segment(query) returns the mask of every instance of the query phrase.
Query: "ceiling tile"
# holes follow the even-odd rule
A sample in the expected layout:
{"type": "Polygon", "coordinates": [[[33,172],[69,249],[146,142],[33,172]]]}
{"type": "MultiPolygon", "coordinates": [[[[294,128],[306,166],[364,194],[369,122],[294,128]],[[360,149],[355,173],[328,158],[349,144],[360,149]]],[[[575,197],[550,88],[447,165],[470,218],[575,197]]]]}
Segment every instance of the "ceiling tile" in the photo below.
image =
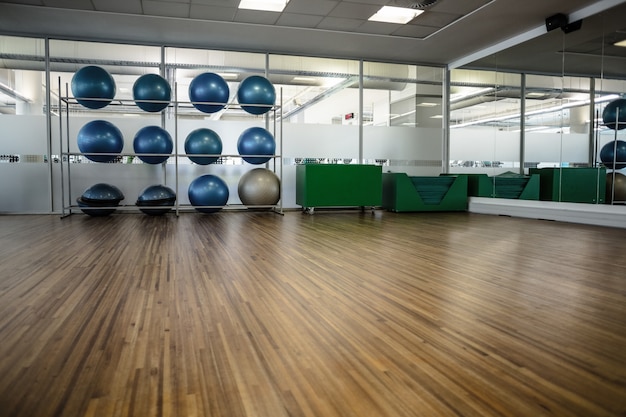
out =
{"type": "Polygon", "coordinates": [[[324,16],[331,12],[339,3],[339,1],[319,0],[315,1],[307,0],[290,0],[286,7],[284,11],[286,13],[293,13],[304,14],[319,15],[324,16]]]}
{"type": "Polygon", "coordinates": [[[61,8],[66,8],[88,10],[94,10],[91,2],[82,0],[44,0],[44,4],[45,6],[61,8]]]}
{"type": "Polygon", "coordinates": [[[228,7],[233,8],[237,8],[239,3],[238,1],[226,0],[191,0],[191,4],[196,4],[212,6],[228,7]]]}
{"type": "Polygon", "coordinates": [[[327,15],[331,17],[361,19],[366,20],[374,14],[380,9],[380,6],[375,5],[371,5],[359,3],[342,2],[327,15]]]}
{"type": "Polygon", "coordinates": [[[322,21],[323,17],[319,16],[304,14],[282,13],[278,20],[276,24],[282,26],[296,27],[311,28],[315,28],[322,21]]]}
{"type": "Polygon", "coordinates": [[[358,5],[360,3],[363,4],[376,5],[380,6],[377,8],[379,8],[384,5],[387,5],[391,2],[388,0],[343,0],[342,3],[351,3],[356,4],[358,5]]]}
{"type": "Polygon", "coordinates": [[[397,24],[388,23],[380,22],[373,22],[367,21],[361,25],[358,29],[359,32],[366,33],[385,35],[389,35],[398,30],[401,25],[397,24]]]}
{"type": "Polygon", "coordinates": [[[473,11],[491,2],[496,2],[493,0],[464,0],[462,1],[442,1],[436,4],[429,9],[432,11],[448,13],[464,15],[473,11]]]}
{"type": "Polygon", "coordinates": [[[410,24],[417,24],[423,26],[431,26],[440,28],[446,26],[463,16],[458,14],[443,13],[431,11],[428,11],[416,17],[410,24]]]}
{"type": "Polygon", "coordinates": [[[325,17],[316,28],[323,29],[341,31],[354,31],[365,22],[362,20],[351,19],[331,17],[325,17]]]}
{"type": "Polygon", "coordinates": [[[177,2],[169,2],[150,0],[142,0],[143,4],[144,14],[150,15],[185,18],[189,16],[190,5],[177,2]]]}
{"type": "Polygon", "coordinates": [[[200,4],[191,4],[190,13],[190,18],[196,19],[207,20],[229,21],[233,21],[237,10],[236,8],[230,7],[229,8],[225,7],[207,6],[200,4]]]}
{"type": "Polygon", "coordinates": [[[8,3],[14,3],[19,4],[34,5],[43,6],[44,4],[43,0],[4,0],[1,2],[8,3]]]}
{"type": "Polygon", "coordinates": [[[237,12],[233,21],[245,23],[262,24],[272,25],[276,23],[280,14],[275,12],[260,11],[254,10],[247,10],[241,9],[237,11],[237,12]]]}
{"type": "Polygon", "coordinates": [[[92,0],[95,7],[97,11],[111,12],[120,13],[127,13],[140,14],[142,13],[141,0],[92,0]]]}
{"type": "Polygon", "coordinates": [[[414,38],[424,38],[430,35],[439,29],[435,27],[429,27],[414,25],[405,25],[397,29],[393,34],[394,36],[398,36],[414,38]]]}

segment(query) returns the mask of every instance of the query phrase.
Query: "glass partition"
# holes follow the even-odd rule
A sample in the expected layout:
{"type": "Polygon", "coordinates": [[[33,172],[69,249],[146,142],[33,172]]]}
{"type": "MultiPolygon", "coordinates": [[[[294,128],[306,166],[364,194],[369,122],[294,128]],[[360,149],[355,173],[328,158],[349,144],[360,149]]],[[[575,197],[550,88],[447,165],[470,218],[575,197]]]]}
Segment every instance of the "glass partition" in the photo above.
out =
{"type": "Polygon", "coordinates": [[[144,188],[157,184],[172,185],[164,166],[143,163],[141,159],[134,157],[134,137],[146,126],[166,127],[160,113],[144,111],[133,101],[133,88],[136,81],[145,74],[161,74],[161,49],[157,47],[59,40],[50,40],[50,75],[54,129],[52,129],[52,158],[54,162],[54,181],[55,195],[63,198],[56,201],[55,210],[60,211],[75,204],[84,191],[98,183],[110,184],[120,189],[124,195],[123,205],[133,205],[144,188]],[[84,154],[90,152],[79,146],[79,132],[83,132],[101,122],[106,122],[108,129],[92,130],[93,135],[115,135],[121,146],[104,162],[84,154]],[[97,97],[109,97],[95,100],[83,100],[84,94],[95,85],[93,80],[98,80],[96,86],[107,91],[92,92],[97,97]],[[89,75],[88,68],[101,68],[111,78],[89,75]]]}
{"type": "Polygon", "coordinates": [[[50,211],[52,198],[50,178],[49,144],[47,131],[46,104],[45,40],[40,39],[6,36],[0,36],[0,133],[0,200],[0,213],[45,213],[50,211]]]}
{"type": "Polygon", "coordinates": [[[282,107],[281,126],[284,138],[282,151],[283,173],[283,204],[287,207],[296,207],[296,166],[305,163],[338,164],[359,163],[359,125],[362,121],[359,109],[359,62],[352,60],[276,55],[269,55],[269,76],[274,83],[281,99],[282,107]]]}
{"type": "Polygon", "coordinates": [[[425,175],[438,175],[442,172],[443,90],[443,68],[365,62],[363,68],[363,156],[366,163],[383,165],[383,171],[404,172],[410,176],[425,175]]]}

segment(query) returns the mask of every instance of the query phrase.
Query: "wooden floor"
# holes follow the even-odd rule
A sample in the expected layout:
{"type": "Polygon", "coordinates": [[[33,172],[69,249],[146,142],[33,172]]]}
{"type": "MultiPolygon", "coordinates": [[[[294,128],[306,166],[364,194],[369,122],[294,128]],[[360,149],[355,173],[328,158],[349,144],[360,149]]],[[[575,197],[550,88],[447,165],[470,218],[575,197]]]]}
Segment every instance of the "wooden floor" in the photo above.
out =
{"type": "Polygon", "coordinates": [[[139,214],[117,214],[107,218],[93,218],[80,214],[62,220],[56,216],[0,216],[0,417],[159,416],[240,417],[558,416],[626,416],[626,230],[463,213],[398,214],[383,212],[328,212],[312,215],[233,212],[156,217],[139,214]]]}

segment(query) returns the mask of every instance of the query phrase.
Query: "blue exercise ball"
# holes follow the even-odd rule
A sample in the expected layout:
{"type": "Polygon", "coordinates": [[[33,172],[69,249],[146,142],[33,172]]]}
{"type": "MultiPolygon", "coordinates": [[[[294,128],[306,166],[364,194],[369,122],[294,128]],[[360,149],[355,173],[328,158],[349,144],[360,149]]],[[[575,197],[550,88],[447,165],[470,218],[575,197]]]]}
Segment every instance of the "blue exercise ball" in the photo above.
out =
{"type": "Polygon", "coordinates": [[[619,99],[612,101],[604,108],[602,116],[604,124],[611,129],[616,130],[621,130],[626,128],[626,99],[619,99]],[[619,110],[619,116],[617,115],[619,110]]]}
{"type": "Polygon", "coordinates": [[[133,85],[133,98],[138,107],[147,112],[158,112],[164,109],[168,106],[171,99],[171,87],[167,80],[157,74],[145,74],[138,78],[133,85]]]}
{"type": "Polygon", "coordinates": [[[104,120],[95,120],[85,124],[79,131],[77,137],[77,141],[78,147],[81,153],[86,153],[85,157],[95,162],[110,162],[117,157],[113,154],[118,154],[122,151],[124,144],[123,136],[120,130],[116,126],[109,122],[104,120]],[[88,155],[90,154],[108,154],[106,155],[88,155]]]}
{"type": "Polygon", "coordinates": [[[159,164],[166,161],[173,149],[173,142],[169,132],[158,126],[146,126],[138,131],[134,138],[133,145],[134,151],[143,162],[150,164],[159,164]],[[154,155],[150,156],[142,155],[140,154],[166,154],[164,155],[154,155]]]}
{"type": "Polygon", "coordinates": [[[162,185],[151,185],[142,191],[137,200],[136,204],[143,213],[150,215],[162,215],[171,211],[171,207],[174,206],[176,199],[176,193],[169,187],[162,185]]]}
{"type": "Polygon", "coordinates": [[[228,102],[230,95],[229,87],[225,80],[220,75],[213,73],[202,73],[194,78],[191,82],[189,88],[189,97],[194,107],[200,111],[206,113],[214,113],[223,109],[228,102]]]}
{"type": "Polygon", "coordinates": [[[601,149],[600,154],[600,158],[603,164],[610,169],[614,169],[618,170],[626,167],[626,142],[619,140],[606,143],[601,149]]]}
{"type": "Polygon", "coordinates": [[[79,206],[84,213],[94,217],[106,216],[116,211],[115,207],[119,206],[119,202],[125,198],[120,189],[113,185],[105,183],[97,183],[85,190],[81,196],[76,200],[79,206]]]}
{"type": "Polygon", "coordinates": [[[190,183],[188,190],[188,196],[191,204],[195,207],[197,211],[205,213],[213,213],[219,211],[227,203],[229,196],[229,190],[227,185],[220,177],[211,174],[207,174],[197,178],[190,183]],[[215,207],[197,207],[199,206],[217,206],[215,207]]]}
{"type": "Polygon", "coordinates": [[[264,77],[255,75],[247,78],[241,82],[237,93],[238,101],[246,112],[256,115],[260,115],[268,112],[275,103],[276,97],[276,92],[274,87],[270,81],[264,77]]]}
{"type": "Polygon", "coordinates": [[[277,175],[273,172],[264,168],[255,168],[242,175],[238,184],[238,194],[243,205],[275,205],[280,199],[280,181],[277,175]]]}
{"type": "Polygon", "coordinates": [[[252,127],[243,131],[239,137],[237,144],[238,151],[245,161],[252,164],[261,164],[270,160],[272,155],[274,155],[276,147],[275,139],[270,132],[263,128],[259,127],[252,127]],[[267,157],[257,155],[271,155],[267,157]],[[247,155],[255,155],[253,156],[245,156],[247,155]]]}
{"type": "MultiPolygon", "coordinates": [[[[187,137],[184,144],[185,153],[189,155],[192,154],[219,155],[222,151],[222,142],[220,136],[213,130],[206,128],[200,128],[191,132],[187,137]]],[[[216,162],[219,157],[215,156],[208,157],[188,156],[191,161],[201,165],[207,165],[216,162]]]]}
{"type": "Polygon", "coordinates": [[[108,105],[114,97],[116,92],[116,86],[113,77],[103,68],[96,66],[87,66],[78,70],[73,76],[71,82],[71,88],[73,96],[77,99],[78,103],[90,109],[99,109],[108,105]]]}

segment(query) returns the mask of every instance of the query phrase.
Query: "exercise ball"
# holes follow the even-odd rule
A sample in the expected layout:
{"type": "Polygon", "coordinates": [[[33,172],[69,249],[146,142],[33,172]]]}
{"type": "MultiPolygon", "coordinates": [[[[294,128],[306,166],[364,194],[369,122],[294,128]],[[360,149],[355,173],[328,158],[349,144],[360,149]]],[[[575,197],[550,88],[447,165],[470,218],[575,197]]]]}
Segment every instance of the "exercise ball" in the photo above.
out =
{"type": "Polygon", "coordinates": [[[600,158],[602,162],[607,168],[614,169],[621,169],[626,167],[626,142],[619,140],[606,143],[601,149],[600,154],[600,158]]]}
{"type": "Polygon", "coordinates": [[[174,191],[168,187],[163,185],[151,185],[143,190],[137,199],[136,204],[143,213],[150,215],[162,215],[170,211],[176,200],[176,195],[174,191]]]}
{"type": "Polygon", "coordinates": [[[228,101],[230,96],[230,91],[228,85],[220,75],[213,73],[202,73],[194,78],[190,84],[189,89],[189,97],[194,107],[200,111],[206,113],[214,113],[223,109],[228,101]]]}
{"type": "Polygon", "coordinates": [[[615,202],[621,204],[626,204],[626,176],[622,174],[615,172],[615,181],[613,181],[613,173],[608,173],[606,176],[606,202],[609,203],[615,202]]]}
{"type": "Polygon", "coordinates": [[[78,70],[73,76],[71,82],[71,88],[73,96],[77,99],[78,103],[90,109],[99,109],[108,105],[114,97],[116,92],[116,87],[115,82],[111,75],[103,68],[96,66],[87,66],[78,70]]]}
{"type": "Polygon", "coordinates": [[[274,87],[270,81],[264,77],[255,75],[245,78],[240,84],[237,94],[238,101],[242,106],[245,111],[251,114],[258,115],[263,114],[269,111],[271,106],[275,105],[276,96],[276,92],[274,87]]]}
{"type": "Polygon", "coordinates": [[[83,212],[91,216],[106,216],[116,211],[115,207],[118,207],[120,201],[124,199],[124,195],[116,186],[105,183],[98,183],[85,190],[81,196],[76,201],[83,212]]]}
{"type": "Polygon", "coordinates": [[[188,191],[188,195],[190,202],[193,206],[219,206],[217,207],[196,207],[197,211],[205,213],[211,213],[219,211],[227,203],[229,196],[229,189],[225,182],[216,175],[206,174],[194,179],[189,186],[188,191]]]}
{"type": "Polygon", "coordinates": [[[612,101],[608,103],[606,107],[604,108],[602,116],[604,124],[611,129],[616,130],[621,130],[626,128],[626,99],[618,99],[612,101]],[[617,114],[619,110],[619,117],[617,114]]]}
{"type": "Polygon", "coordinates": [[[149,112],[159,112],[167,107],[171,99],[171,88],[167,80],[156,74],[146,74],[139,77],[135,82],[133,86],[133,98],[137,106],[143,110],[149,112]]]}
{"type": "Polygon", "coordinates": [[[280,181],[274,172],[264,168],[255,168],[245,173],[240,179],[238,185],[238,194],[241,201],[244,205],[274,205],[280,200],[280,181]]]}
{"type": "Polygon", "coordinates": [[[77,141],[78,147],[81,153],[90,154],[107,154],[105,155],[85,155],[86,158],[95,162],[108,162],[114,160],[118,154],[122,151],[124,144],[123,136],[120,130],[116,126],[109,122],[104,120],[95,120],[85,124],[79,131],[77,137],[77,141]]]}
{"type": "MultiPolygon", "coordinates": [[[[192,154],[219,155],[222,151],[222,142],[220,136],[212,130],[207,128],[200,128],[191,132],[187,137],[184,144],[185,153],[189,155],[192,154]]],[[[201,165],[207,165],[216,162],[219,157],[215,156],[208,157],[188,156],[191,161],[201,165]]]]}
{"type": "Polygon", "coordinates": [[[259,127],[252,127],[243,131],[239,137],[237,144],[238,151],[245,161],[252,164],[261,164],[270,160],[272,155],[275,153],[276,144],[274,138],[270,132],[263,128],[259,127]],[[259,155],[271,155],[267,157],[259,156],[259,155]],[[247,155],[255,155],[253,156],[245,156],[247,155]]]}
{"type": "Polygon", "coordinates": [[[169,132],[158,126],[146,126],[138,131],[134,138],[133,145],[134,151],[143,162],[150,164],[158,164],[166,161],[173,148],[173,142],[169,132]],[[142,154],[167,154],[165,155],[155,155],[151,156],[141,155],[142,154]]]}

